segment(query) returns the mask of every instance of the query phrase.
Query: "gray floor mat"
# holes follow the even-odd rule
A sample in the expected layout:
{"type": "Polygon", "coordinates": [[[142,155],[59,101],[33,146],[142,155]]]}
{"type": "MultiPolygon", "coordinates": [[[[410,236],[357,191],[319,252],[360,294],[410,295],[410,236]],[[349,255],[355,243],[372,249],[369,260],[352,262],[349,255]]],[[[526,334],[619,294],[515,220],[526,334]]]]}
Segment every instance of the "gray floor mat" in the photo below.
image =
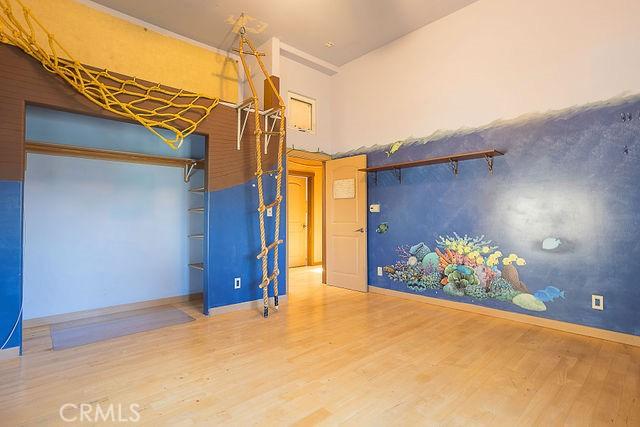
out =
{"type": "Polygon", "coordinates": [[[170,306],[161,306],[99,316],[51,325],[51,337],[54,350],[59,350],[79,346],[109,339],[193,321],[193,318],[177,308],[170,306]]]}

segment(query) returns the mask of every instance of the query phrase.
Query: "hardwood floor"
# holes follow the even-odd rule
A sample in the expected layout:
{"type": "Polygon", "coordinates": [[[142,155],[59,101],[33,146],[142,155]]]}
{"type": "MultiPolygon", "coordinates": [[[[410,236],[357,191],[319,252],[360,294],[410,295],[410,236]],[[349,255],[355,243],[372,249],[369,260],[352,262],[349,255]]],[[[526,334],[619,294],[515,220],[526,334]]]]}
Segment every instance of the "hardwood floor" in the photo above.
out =
{"type": "Polygon", "coordinates": [[[0,425],[66,425],[59,416],[60,405],[88,403],[95,406],[140,404],[140,425],[336,425],[577,425],[640,425],[640,348],[600,340],[381,295],[359,293],[316,284],[319,273],[306,269],[291,272],[288,304],[265,321],[254,311],[233,312],[209,318],[199,315],[197,305],[180,304],[197,321],[56,352],[48,351],[44,327],[26,332],[28,353],[20,359],[0,362],[0,425]]]}

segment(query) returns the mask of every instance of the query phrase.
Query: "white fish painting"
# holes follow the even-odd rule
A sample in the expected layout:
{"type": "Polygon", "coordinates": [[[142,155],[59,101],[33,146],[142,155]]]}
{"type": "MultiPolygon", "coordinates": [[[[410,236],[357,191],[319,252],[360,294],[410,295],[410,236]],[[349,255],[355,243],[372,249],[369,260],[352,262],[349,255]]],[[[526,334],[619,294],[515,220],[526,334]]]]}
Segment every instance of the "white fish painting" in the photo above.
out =
{"type": "Polygon", "coordinates": [[[553,237],[548,237],[543,240],[542,245],[542,249],[548,251],[557,249],[562,243],[562,242],[559,238],[553,237]]]}

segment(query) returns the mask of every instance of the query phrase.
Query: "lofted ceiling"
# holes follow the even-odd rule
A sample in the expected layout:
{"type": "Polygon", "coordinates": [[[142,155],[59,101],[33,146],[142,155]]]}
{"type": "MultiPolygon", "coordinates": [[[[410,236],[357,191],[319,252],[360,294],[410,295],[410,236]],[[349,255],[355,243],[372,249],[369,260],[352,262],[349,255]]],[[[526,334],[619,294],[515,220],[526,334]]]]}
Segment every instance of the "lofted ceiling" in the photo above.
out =
{"type": "Polygon", "coordinates": [[[472,3],[477,0],[247,0],[92,0],[96,3],[194,40],[226,51],[231,49],[235,36],[231,29],[244,12],[247,27],[257,46],[274,36],[292,46],[336,66],[341,65],[427,24],[443,17],[472,3]],[[333,43],[332,48],[324,45],[329,42],[333,43]]]}

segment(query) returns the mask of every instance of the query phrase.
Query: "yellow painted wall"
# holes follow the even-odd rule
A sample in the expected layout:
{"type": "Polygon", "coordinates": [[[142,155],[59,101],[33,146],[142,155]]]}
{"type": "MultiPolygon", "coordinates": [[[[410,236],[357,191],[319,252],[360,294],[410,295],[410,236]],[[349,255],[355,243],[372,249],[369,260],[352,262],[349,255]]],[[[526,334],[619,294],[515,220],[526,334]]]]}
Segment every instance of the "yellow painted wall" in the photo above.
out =
{"type": "MultiPolygon", "coordinates": [[[[24,4],[29,7],[34,15],[56,38],[74,58],[82,63],[174,87],[208,95],[232,102],[237,102],[238,95],[237,74],[237,65],[235,61],[217,53],[168,36],[157,33],[72,0],[23,0],[24,4]]],[[[18,16],[18,2],[10,1],[16,8],[13,13],[18,16]]]]}

